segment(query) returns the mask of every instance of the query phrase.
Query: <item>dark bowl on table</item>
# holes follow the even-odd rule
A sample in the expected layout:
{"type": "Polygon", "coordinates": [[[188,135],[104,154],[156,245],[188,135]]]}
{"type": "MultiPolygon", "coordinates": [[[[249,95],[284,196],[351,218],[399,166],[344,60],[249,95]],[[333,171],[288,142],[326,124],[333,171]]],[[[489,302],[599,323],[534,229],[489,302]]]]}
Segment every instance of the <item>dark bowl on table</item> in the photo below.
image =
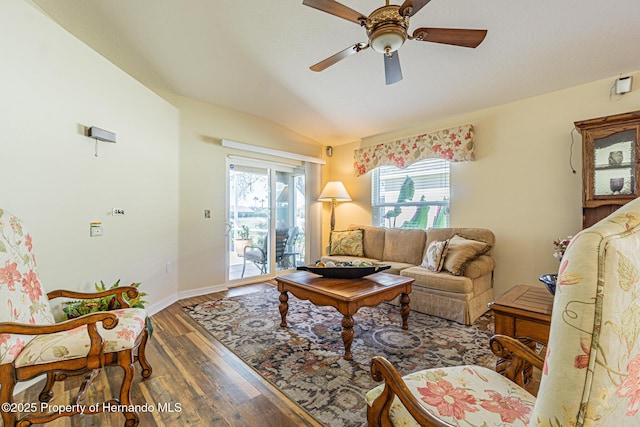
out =
{"type": "Polygon", "coordinates": [[[327,278],[342,278],[349,279],[362,278],[362,277],[389,269],[390,265],[359,266],[324,267],[317,267],[314,265],[310,265],[306,266],[298,266],[296,270],[302,270],[311,272],[327,278]]]}

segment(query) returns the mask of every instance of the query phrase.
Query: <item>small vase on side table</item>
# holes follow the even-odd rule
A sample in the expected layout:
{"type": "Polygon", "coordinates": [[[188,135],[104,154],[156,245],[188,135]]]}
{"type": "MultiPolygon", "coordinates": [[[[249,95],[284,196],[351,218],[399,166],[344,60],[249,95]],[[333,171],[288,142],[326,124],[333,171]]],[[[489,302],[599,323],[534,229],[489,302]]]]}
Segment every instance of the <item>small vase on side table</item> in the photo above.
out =
{"type": "Polygon", "coordinates": [[[549,292],[553,295],[555,295],[556,286],[557,278],[558,274],[544,274],[539,277],[539,281],[545,284],[546,287],[549,292]]]}

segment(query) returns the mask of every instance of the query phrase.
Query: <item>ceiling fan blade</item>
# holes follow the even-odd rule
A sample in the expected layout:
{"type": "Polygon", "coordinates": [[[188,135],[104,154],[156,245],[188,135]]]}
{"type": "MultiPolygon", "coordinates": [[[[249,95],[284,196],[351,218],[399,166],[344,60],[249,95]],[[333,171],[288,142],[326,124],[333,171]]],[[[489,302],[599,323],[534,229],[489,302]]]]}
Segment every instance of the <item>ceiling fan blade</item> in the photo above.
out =
{"type": "Polygon", "coordinates": [[[304,0],[302,4],[311,7],[355,23],[361,25],[364,20],[365,22],[368,18],[362,14],[340,3],[333,0],[304,0]]]}
{"type": "Polygon", "coordinates": [[[473,48],[477,47],[484,39],[488,30],[462,29],[428,28],[419,28],[414,31],[412,38],[421,41],[431,42],[473,48]]]}
{"type": "Polygon", "coordinates": [[[405,0],[403,4],[400,7],[398,12],[402,16],[413,16],[431,0],[405,0]]]}
{"type": "Polygon", "coordinates": [[[354,45],[347,48],[342,51],[335,54],[325,59],[310,67],[311,70],[317,72],[322,71],[332,65],[353,54],[365,49],[369,47],[369,45],[365,43],[358,43],[354,45]]]}
{"type": "Polygon", "coordinates": [[[401,81],[403,77],[401,68],[399,60],[399,56],[398,51],[394,51],[390,56],[384,55],[385,75],[385,80],[387,85],[389,85],[401,81]]]}

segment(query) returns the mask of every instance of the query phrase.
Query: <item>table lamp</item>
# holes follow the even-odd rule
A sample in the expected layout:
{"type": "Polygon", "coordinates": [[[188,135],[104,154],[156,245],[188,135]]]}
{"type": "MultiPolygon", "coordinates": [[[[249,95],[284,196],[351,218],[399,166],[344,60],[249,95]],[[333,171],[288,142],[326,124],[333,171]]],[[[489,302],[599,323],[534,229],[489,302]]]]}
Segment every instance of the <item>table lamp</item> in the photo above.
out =
{"type": "Polygon", "coordinates": [[[331,202],[331,231],[334,231],[335,223],[335,206],[336,202],[348,201],[352,200],[346,189],[341,181],[330,181],[326,183],[326,184],[317,201],[327,201],[331,202]]]}

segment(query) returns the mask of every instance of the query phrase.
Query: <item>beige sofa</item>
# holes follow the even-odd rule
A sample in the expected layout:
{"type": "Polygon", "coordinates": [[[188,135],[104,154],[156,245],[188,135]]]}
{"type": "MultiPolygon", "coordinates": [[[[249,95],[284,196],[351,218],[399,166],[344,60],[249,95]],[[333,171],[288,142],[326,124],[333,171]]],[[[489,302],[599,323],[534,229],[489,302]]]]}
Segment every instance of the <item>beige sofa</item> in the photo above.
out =
{"type": "Polygon", "coordinates": [[[487,304],[494,300],[493,285],[493,273],[495,261],[491,254],[495,241],[495,236],[490,230],[479,228],[449,228],[421,230],[409,229],[391,229],[351,224],[349,230],[363,229],[363,256],[333,255],[322,256],[322,261],[346,262],[358,259],[375,263],[392,265],[387,272],[413,278],[414,282],[411,297],[410,309],[467,324],[470,324],[488,310],[487,304]],[[467,263],[460,275],[455,275],[445,270],[434,272],[422,266],[425,251],[431,242],[450,239],[455,235],[490,244],[490,249],[467,263]]]}

